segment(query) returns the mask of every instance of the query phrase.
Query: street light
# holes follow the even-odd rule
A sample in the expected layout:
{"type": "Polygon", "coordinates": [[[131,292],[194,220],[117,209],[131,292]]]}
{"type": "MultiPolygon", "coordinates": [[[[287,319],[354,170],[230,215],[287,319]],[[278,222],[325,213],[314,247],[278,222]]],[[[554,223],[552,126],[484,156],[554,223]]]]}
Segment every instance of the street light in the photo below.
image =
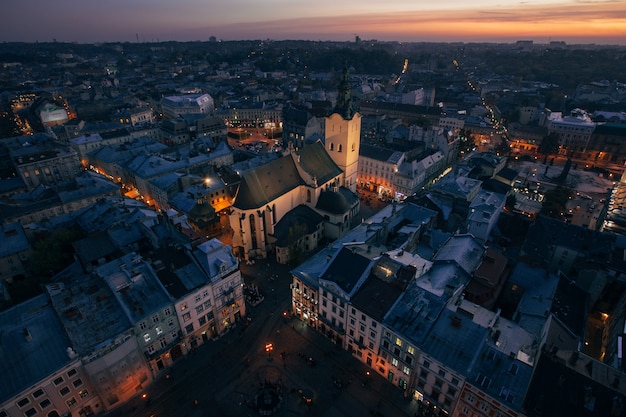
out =
{"type": "Polygon", "coordinates": [[[266,343],[265,346],[265,350],[268,354],[268,361],[270,361],[272,360],[271,353],[273,349],[273,344],[271,343],[266,343]]]}

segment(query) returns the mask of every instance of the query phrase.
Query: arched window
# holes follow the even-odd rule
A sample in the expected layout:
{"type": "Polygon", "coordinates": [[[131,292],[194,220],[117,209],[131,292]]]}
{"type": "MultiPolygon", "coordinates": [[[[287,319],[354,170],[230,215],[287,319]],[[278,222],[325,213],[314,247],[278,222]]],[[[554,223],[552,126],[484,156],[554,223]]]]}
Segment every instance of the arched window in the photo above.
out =
{"type": "Polygon", "coordinates": [[[330,151],[334,151],[334,143],[330,143],[330,151]]]}
{"type": "Polygon", "coordinates": [[[351,151],[355,151],[355,143],[352,143],[351,147],[351,151]]]}
{"type": "Polygon", "coordinates": [[[342,152],[342,144],[339,144],[338,148],[338,152],[342,152]]]}
{"type": "Polygon", "coordinates": [[[307,191],[307,196],[306,200],[307,202],[311,202],[311,192],[308,188],[307,191]]]}

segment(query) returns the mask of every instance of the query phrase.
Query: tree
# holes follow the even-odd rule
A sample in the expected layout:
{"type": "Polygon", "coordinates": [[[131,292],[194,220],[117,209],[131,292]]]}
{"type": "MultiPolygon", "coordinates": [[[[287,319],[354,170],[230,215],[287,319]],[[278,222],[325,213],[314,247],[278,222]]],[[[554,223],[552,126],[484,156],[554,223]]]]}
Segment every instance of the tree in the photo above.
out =
{"type": "Polygon", "coordinates": [[[557,153],[559,148],[559,138],[558,134],[554,132],[550,132],[547,136],[544,137],[538,147],[538,152],[544,155],[544,164],[548,155],[557,153]]]}
{"type": "Polygon", "coordinates": [[[295,266],[301,262],[301,258],[304,253],[304,251],[300,243],[300,239],[307,233],[307,228],[306,224],[300,223],[296,223],[289,227],[288,238],[289,264],[295,266]]]}
{"type": "Polygon", "coordinates": [[[34,273],[39,276],[49,276],[50,273],[55,273],[70,265],[74,261],[72,243],[83,237],[83,233],[77,228],[71,229],[60,229],[48,234],[42,235],[37,238],[33,244],[32,264],[34,273]]]}
{"type": "Polygon", "coordinates": [[[545,195],[545,196],[541,211],[540,213],[550,217],[560,219],[566,209],[566,205],[572,193],[571,189],[561,186],[549,191],[545,195]]]}

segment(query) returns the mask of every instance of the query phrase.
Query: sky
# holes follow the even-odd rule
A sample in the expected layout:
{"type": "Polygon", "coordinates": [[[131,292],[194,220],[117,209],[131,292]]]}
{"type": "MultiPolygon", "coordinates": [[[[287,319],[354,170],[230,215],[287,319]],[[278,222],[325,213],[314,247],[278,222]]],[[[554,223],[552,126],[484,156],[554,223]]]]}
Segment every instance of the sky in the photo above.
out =
{"type": "Polygon", "coordinates": [[[0,42],[49,42],[53,41],[86,43],[115,42],[206,41],[213,35],[220,40],[245,40],[268,39],[276,40],[353,41],[357,35],[363,40],[414,42],[514,42],[518,40],[533,40],[536,44],[562,40],[569,44],[586,43],[626,45],[626,1],[622,0],[334,0],[37,0],[9,0],[3,5],[0,17],[0,42]]]}

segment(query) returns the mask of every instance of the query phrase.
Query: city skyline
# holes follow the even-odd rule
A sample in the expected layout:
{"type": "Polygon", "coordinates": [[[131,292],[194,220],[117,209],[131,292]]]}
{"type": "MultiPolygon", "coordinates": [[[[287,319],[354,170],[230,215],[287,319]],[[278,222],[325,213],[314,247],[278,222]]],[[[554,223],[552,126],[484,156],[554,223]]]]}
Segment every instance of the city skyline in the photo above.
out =
{"type": "Polygon", "coordinates": [[[446,0],[434,3],[421,0],[394,0],[387,2],[368,0],[348,0],[338,3],[327,0],[313,2],[274,0],[239,0],[202,2],[198,0],[183,0],[175,3],[156,0],[146,3],[137,0],[91,3],[74,0],[59,0],[53,4],[39,0],[16,2],[3,11],[4,18],[0,30],[0,42],[76,42],[80,43],[119,42],[204,41],[213,36],[224,41],[258,39],[332,41],[352,41],[357,36],[365,40],[413,42],[514,42],[518,40],[531,40],[537,43],[563,41],[572,44],[626,44],[626,3],[609,0],[529,0],[525,1],[501,0],[482,0],[469,4],[460,0],[446,0]]]}

